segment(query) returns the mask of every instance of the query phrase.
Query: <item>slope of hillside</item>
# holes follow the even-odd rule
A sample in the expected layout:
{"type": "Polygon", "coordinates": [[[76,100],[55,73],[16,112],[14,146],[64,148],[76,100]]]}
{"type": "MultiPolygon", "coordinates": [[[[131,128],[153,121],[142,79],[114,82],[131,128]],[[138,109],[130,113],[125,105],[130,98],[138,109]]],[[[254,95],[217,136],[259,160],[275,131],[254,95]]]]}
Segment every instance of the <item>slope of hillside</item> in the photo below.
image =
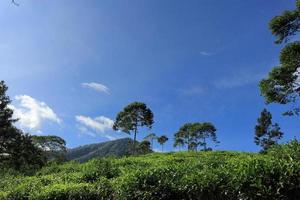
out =
{"type": "Polygon", "coordinates": [[[140,199],[149,200],[159,199],[164,200],[234,200],[238,199],[245,200],[255,199],[272,200],[284,199],[295,200],[300,200],[300,143],[295,141],[288,144],[274,148],[264,154],[250,153],[212,151],[208,152],[153,153],[141,156],[132,156],[120,158],[110,158],[94,159],[84,163],[69,162],[62,165],[54,163],[29,176],[18,174],[0,172],[0,200],[42,200],[61,199],[101,200],[108,199],[136,200],[140,199]]]}
{"type": "Polygon", "coordinates": [[[66,159],[69,160],[75,160],[80,162],[84,162],[94,158],[100,157],[115,156],[119,157],[120,156],[128,155],[130,146],[129,145],[131,141],[132,143],[132,139],[128,138],[121,138],[123,139],[119,139],[111,141],[105,142],[86,145],[78,147],[71,149],[68,150],[66,154],[66,159]]]}

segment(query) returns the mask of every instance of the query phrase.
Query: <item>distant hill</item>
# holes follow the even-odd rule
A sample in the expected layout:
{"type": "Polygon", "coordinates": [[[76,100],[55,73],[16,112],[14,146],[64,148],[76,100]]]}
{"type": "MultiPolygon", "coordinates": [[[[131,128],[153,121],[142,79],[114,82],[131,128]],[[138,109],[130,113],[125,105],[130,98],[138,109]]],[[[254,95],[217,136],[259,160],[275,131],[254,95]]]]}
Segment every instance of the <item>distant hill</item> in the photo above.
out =
{"type": "Polygon", "coordinates": [[[84,162],[97,157],[117,156],[118,157],[126,155],[128,155],[130,150],[130,144],[133,140],[129,138],[121,138],[123,139],[119,139],[111,141],[105,142],[86,145],[78,147],[72,149],[68,149],[67,153],[66,154],[66,159],[69,160],[75,160],[80,162],[84,162]]]}

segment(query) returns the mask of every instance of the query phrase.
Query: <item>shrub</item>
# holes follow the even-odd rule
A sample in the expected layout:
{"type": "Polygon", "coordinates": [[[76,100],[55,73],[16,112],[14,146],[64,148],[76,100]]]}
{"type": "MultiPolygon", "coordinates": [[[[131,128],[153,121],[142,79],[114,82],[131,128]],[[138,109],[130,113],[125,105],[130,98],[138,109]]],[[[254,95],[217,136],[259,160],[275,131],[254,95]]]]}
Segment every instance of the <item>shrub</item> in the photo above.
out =
{"type": "Polygon", "coordinates": [[[83,180],[87,182],[92,182],[96,181],[102,177],[105,177],[109,179],[115,177],[116,175],[117,177],[119,172],[118,170],[115,166],[114,167],[109,159],[94,159],[82,165],[83,180]]]}
{"type": "Polygon", "coordinates": [[[35,195],[32,199],[35,200],[88,200],[103,200],[110,199],[111,195],[109,192],[107,192],[106,188],[98,187],[94,185],[85,183],[80,183],[76,184],[72,183],[67,183],[69,184],[56,184],[45,187],[41,193],[35,195]]]}
{"type": "Polygon", "coordinates": [[[0,181],[0,200],[7,200],[74,199],[128,199],[133,200],[137,199],[150,200],[158,199],[165,200],[169,199],[176,200],[186,199],[197,200],[221,200],[284,199],[289,199],[293,200],[300,199],[300,154],[299,142],[293,141],[284,145],[270,148],[266,154],[227,152],[184,152],[163,154],[155,153],[143,156],[121,158],[97,159],[81,164],[72,162],[60,165],[54,164],[38,171],[35,176],[29,176],[7,172],[3,172],[0,181]]]}

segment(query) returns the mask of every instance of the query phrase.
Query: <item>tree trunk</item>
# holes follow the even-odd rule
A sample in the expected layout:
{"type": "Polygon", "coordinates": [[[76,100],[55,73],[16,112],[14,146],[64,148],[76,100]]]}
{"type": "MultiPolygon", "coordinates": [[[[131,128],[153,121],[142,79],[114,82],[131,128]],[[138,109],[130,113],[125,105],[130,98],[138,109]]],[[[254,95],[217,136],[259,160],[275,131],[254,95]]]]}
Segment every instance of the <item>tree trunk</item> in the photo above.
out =
{"type": "Polygon", "coordinates": [[[206,145],[206,141],[205,137],[203,138],[204,142],[204,151],[208,150],[207,149],[206,145]]]}
{"type": "Polygon", "coordinates": [[[153,151],[153,141],[154,139],[152,137],[151,142],[151,148],[153,151]]]}
{"type": "Polygon", "coordinates": [[[134,135],[133,148],[133,155],[137,154],[136,153],[136,139],[137,129],[136,127],[134,131],[134,135]]]}

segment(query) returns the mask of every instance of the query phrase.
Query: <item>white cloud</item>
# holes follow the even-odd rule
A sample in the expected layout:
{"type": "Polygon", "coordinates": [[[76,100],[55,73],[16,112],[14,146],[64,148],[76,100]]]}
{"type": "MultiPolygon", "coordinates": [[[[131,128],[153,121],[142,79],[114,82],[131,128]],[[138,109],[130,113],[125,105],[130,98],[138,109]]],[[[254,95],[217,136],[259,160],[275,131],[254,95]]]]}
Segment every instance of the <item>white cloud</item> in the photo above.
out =
{"type": "Polygon", "coordinates": [[[55,112],[45,103],[37,100],[27,95],[19,95],[15,97],[15,98],[19,105],[15,106],[10,106],[14,111],[14,117],[16,118],[20,118],[18,122],[21,128],[23,128],[33,130],[39,132],[42,125],[44,121],[48,120],[59,124],[61,123],[61,119],[59,119],[55,112]]]}
{"type": "Polygon", "coordinates": [[[110,94],[109,89],[108,87],[102,84],[94,82],[89,82],[91,83],[83,83],[81,84],[82,86],[83,87],[92,89],[97,91],[98,92],[103,92],[107,94],[110,94]]]}
{"type": "Polygon", "coordinates": [[[78,127],[82,134],[83,133],[92,136],[100,135],[101,136],[109,139],[110,140],[118,139],[114,136],[111,136],[108,132],[112,130],[112,127],[114,123],[114,121],[104,116],[100,116],[95,118],[94,119],[86,116],[78,115],[79,116],[75,116],[76,120],[80,125],[78,127]]]}

